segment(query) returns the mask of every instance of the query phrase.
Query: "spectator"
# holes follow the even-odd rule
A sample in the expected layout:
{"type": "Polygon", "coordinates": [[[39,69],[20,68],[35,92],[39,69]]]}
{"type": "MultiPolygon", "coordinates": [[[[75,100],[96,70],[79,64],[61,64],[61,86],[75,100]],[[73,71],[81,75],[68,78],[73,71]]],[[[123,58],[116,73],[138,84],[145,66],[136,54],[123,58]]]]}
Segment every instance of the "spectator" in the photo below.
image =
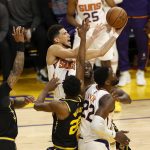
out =
{"type": "Polygon", "coordinates": [[[5,6],[5,4],[4,6],[1,2],[0,5],[0,53],[1,65],[2,69],[3,81],[6,81],[8,77],[10,70],[10,61],[9,63],[10,59],[10,54],[8,45],[6,41],[6,36],[8,31],[9,25],[9,19],[8,12],[5,6]]]}
{"type": "MultiPolygon", "coordinates": [[[[123,2],[119,4],[119,6],[125,9],[129,17],[128,22],[125,28],[121,34],[117,41],[117,47],[119,54],[119,68],[121,72],[120,80],[119,82],[119,86],[124,86],[128,83],[130,83],[131,79],[130,75],[128,70],[130,69],[128,54],[129,36],[131,28],[132,28],[135,35],[138,52],[138,69],[136,75],[136,79],[137,85],[145,85],[146,83],[146,81],[144,75],[144,71],[147,59],[148,53],[148,38],[144,29],[147,24],[150,24],[150,21],[148,21],[148,18],[150,14],[150,1],[148,0],[140,0],[136,1],[132,0],[124,0],[123,2]]],[[[150,27],[150,26],[146,26],[149,27],[150,27]]]]}
{"type": "Polygon", "coordinates": [[[46,64],[46,55],[48,46],[48,42],[46,34],[46,30],[43,27],[41,23],[40,17],[40,13],[38,9],[36,0],[11,0],[6,2],[6,4],[10,14],[10,29],[8,35],[9,39],[9,43],[12,49],[12,52],[11,57],[12,55],[11,66],[14,59],[14,57],[16,53],[16,47],[11,34],[12,32],[12,27],[15,26],[21,26],[25,27],[26,37],[26,38],[28,42],[32,42],[34,44],[38,51],[37,68],[38,75],[38,79],[42,80],[43,81],[47,81],[47,75],[44,68],[45,68],[46,64]]]}
{"type": "Polygon", "coordinates": [[[42,16],[46,25],[47,29],[52,25],[56,24],[60,24],[64,26],[63,27],[67,30],[71,37],[71,42],[73,42],[74,35],[75,31],[74,27],[69,24],[66,19],[67,8],[67,4],[68,4],[67,0],[45,0],[44,2],[40,0],[39,0],[39,4],[42,16]]]}

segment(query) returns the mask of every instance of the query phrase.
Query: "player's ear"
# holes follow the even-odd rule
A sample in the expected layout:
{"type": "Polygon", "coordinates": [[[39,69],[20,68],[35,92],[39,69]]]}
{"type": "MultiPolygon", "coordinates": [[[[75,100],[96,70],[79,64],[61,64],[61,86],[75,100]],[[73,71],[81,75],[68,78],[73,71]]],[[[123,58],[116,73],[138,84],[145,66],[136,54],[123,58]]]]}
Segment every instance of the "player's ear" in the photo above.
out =
{"type": "Polygon", "coordinates": [[[110,85],[112,83],[108,80],[106,80],[105,83],[105,85],[110,85]]]}
{"type": "Polygon", "coordinates": [[[55,43],[58,43],[59,42],[59,38],[55,37],[54,40],[55,43]]]}

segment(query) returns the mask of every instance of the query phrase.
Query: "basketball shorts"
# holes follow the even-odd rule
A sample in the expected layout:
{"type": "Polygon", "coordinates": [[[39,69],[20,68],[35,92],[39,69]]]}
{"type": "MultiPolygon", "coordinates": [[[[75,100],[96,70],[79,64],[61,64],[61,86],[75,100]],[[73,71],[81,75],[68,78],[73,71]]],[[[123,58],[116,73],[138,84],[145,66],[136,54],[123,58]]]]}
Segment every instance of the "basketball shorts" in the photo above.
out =
{"type": "Polygon", "coordinates": [[[81,150],[110,150],[109,147],[109,143],[107,141],[103,140],[103,142],[98,140],[94,141],[86,142],[82,139],[79,139],[78,144],[78,149],[81,150]]]}
{"type": "Polygon", "coordinates": [[[0,140],[0,150],[17,150],[15,142],[7,140],[0,140]]]}

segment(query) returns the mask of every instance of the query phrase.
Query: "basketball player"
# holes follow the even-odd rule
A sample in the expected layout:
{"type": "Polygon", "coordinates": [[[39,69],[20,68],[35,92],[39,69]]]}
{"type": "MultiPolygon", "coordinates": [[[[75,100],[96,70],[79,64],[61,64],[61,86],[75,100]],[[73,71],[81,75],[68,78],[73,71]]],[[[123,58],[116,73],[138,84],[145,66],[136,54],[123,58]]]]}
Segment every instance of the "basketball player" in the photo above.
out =
{"type": "Polygon", "coordinates": [[[119,6],[126,10],[128,17],[128,22],[121,35],[118,39],[117,41],[117,45],[119,56],[119,69],[121,73],[120,72],[121,75],[119,81],[119,86],[124,86],[131,82],[131,77],[129,72],[130,66],[128,55],[129,46],[128,48],[129,42],[129,36],[132,28],[135,36],[135,37],[138,53],[137,69],[136,76],[136,81],[137,85],[143,86],[146,85],[145,72],[144,72],[146,64],[147,64],[148,56],[148,38],[146,32],[144,31],[145,27],[150,31],[150,20],[149,22],[150,14],[150,1],[148,0],[140,0],[136,1],[132,0],[124,0],[123,2],[118,5],[119,6]]]}
{"type": "Polygon", "coordinates": [[[66,77],[62,84],[63,84],[63,88],[66,95],[65,99],[56,100],[49,103],[44,103],[44,100],[49,91],[54,90],[59,83],[58,82],[58,78],[55,78],[51,79],[42,92],[38,98],[34,106],[35,109],[39,111],[53,112],[53,117],[54,121],[53,122],[52,141],[54,145],[54,147],[52,148],[48,148],[48,150],[63,150],[67,149],[72,150],[76,150],[77,148],[77,138],[78,124],[79,126],[82,110],[82,100],[81,96],[79,96],[80,92],[82,92],[82,87],[84,87],[84,72],[85,52],[86,33],[86,29],[85,31],[79,29],[80,36],[81,38],[81,42],[79,50],[79,56],[77,56],[77,77],[71,75],[71,76],[66,77]],[[81,53],[83,57],[81,60],[81,53]]]}
{"type": "Polygon", "coordinates": [[[81,120],[80,129],[79,150],[92,150],[90,149],[99,150],[109,150],[109,143],[115,142],[116,141],[120,143],[124,146],[129,144],[130,140],[129,139],[124,133],[126,133],[126,131],[120,131],[116,132],[108,128],[108,118],[110,113],[114,110],[116,97],[121,97],[115,94],[110,94],[112,90],[114,82],[114,77],[112,71],[112,70],[107,67],[99,67],[94,73],[94,80],[97,84],[92,84],[87,90],[85,94],[85,99],[83,107],[83,114],[81,120]]]}
{"type": "MultiPolygon", "coordinates": [[[[106,24],[106,13],[104,12],[104,8],[102,0],[89,0],[91,1],[83,0],[68,0],[67,19],[70,24],[76,27],[82,26],[81,25],[82,20],[87,19],[91,20],[90,21],[90,27],[91,27],[87,34],[87,38],[89,38],[90,37],[92,32],[96,26],[98,24],[102,24],[100,23],[106,24]]],[[[109,34],[105,29],[93,43],[90,48],[91,49],[97,49],[101,47],[109,38],[109,34]]],[[[113,57],[113,50],[115,47],[113,48],[112,46],[111,50],[102,57],[101,57],[98,59],[96,59],[96,66],[100,66],[100,62],[99,59],[101,60],[102,65],[110,66],[110,61],[113,57]]],[[[75,35],[74,43],[73,47],[76,48],[79,44],[79,38],[77,32],[75,35]]],[[[112,0],[106,0],[107,4],[111,7],[115,6],[115,2],[112,0]]]]}
{"type": "MultiPolygon", "coordinates": [[[[48,34],[49,38],[53,44],[49,47],[47,55],[47,64],[49,80],[52,79],[53,76],[57,77],[60,79],[60,83],[64,80],[66,76],[71,75],[75,75],[76,65],[74,57],[75,58],[76,58],[78,51],[78,47],[75,49],[70,49],[70,37],[66,30],[60,25],[55,25],[49,28],[48,34]]],[[[119,35],[121,33],[122,29],[118,29],[120,30],[116,30],[114,33],[107,42],[106,42],[98,49],[92,50],[88,50],[86,53],[86,59],[92,59],[97,57],[102,56],[107,52],[116,40],[116,39],[119,35]]],[[[104,28],[102,25],[98,25],[93,32],[91,37],[88,39],[87,40],[86,48],[88,48],[92,42],[96,39],[99,34],[104,28]]],[[[64,98],[65,96],[62,87],[61,83],[56,89],[54,93],[54,95],[55,99],[64,98]]],[[[81,26],[81,29],[84,30],[88,28],[89,28],[89,26],[88,21],[83,22],[81,26]]]]}
{"type": "MultiPolygon", "coordinates": [[[[68,0],[67,19],[70,24],[76,27],[78,27],[80,26],[83,19],[88,18],[90,21],[90,27],[91,27],[87,34],[87,38],[91,37],[91,34],[97,24],[103,23],[106,24],[106,13],[107,13],[108,9],[106,10],[104,5],[104,1],[110,7],[112,7],[116,5],[116,3],[120,3],[122,1],[120,0],[77,0],[68,0]]],[[[105,66],[112,67],[114,73],[118,72],[117,71],[118,65],[118,54],[116,46],[116,43],[114,43],[110,50],[103,56],[96,59],[95,60],[95,65],[97,66],[101,66],[99,65],[105,66]]],[[[99,48],[109,39],[110,35],[106,30],[103,30],[99,36],[92,44],[89,48],[91,49],[95,49],[99,48]]],[[[73,48],[76,48],[79,44],[79,38],[77,32],[75,35],[74,41],[73,48]]],[[[121,110],[121,106],[119,102],[116,102],[116,106],[115,108],[116,112],[120,112],[121,110]]]]}
{"type": "MultiPolygon", "coordinates": [[[[117,87],[116,86],[118,82],[117,78],[116,77],[114,73],[112,81],[112,86],[110,92],[113,97],[115,101],[118,101],[124,104],[129,104],[131,103],[131,99],[130,96],[121,89],[117,87]]],[[[91,63],[88,61],[86,61],[84,67],[85,65],[84,70],[85,68],[84,78],[85,90],[87,90],[90,86],[90,85],[94,84],[93,70],[92,67],[91,63]]],[[[111,113],[107,119],[107,127],[115,132],[116,128],[118,133],[118,130],[112,121],[113,121],[113,113],[111,113]]],[[[119,149],[120,144],[116,142],[112,142],[114,143],[111,143],[111,150],[116,150],[117,147],[119,149]]],[[[84,55],[85,54],[82,53],[78,54],[81,59],[84,59],[84,55]]],[[[128,148],[129,150],[129,148],[127,145],[124,149],[128,148]]]]}
{"type": "Polygon", "coordinates": [[[23,107],[31,101],[33,100],[31,99],[25,98],[21,101],[16,99],[10,100],[9,95],[10,91],[14,88],[14,86],[23,70],[24,62],[24,28],[18,27],[15,29],[14,27],[12,36],[13,35],[16,42],[18,46],[18,50],[16,56],[12,69],[9,76],[8,77],[7,81],[2,83],[0,86],[0,150],[16,150],[16,148],[15,139],[18,133],[17,120],[16,114],[14,109],[15,107],[19,108],[23,107]]]}

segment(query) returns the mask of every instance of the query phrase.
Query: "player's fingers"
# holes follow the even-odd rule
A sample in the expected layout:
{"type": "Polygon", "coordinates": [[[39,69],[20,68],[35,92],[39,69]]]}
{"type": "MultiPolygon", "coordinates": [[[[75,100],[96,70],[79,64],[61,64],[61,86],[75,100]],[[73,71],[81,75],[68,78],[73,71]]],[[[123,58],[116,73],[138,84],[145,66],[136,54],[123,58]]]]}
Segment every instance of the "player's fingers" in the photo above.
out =
{"type": "Polygon", "coordinates": [[[126,134],[130,132],[128,131],[126,131],[122,130],[122,132],[126,134]]]}

